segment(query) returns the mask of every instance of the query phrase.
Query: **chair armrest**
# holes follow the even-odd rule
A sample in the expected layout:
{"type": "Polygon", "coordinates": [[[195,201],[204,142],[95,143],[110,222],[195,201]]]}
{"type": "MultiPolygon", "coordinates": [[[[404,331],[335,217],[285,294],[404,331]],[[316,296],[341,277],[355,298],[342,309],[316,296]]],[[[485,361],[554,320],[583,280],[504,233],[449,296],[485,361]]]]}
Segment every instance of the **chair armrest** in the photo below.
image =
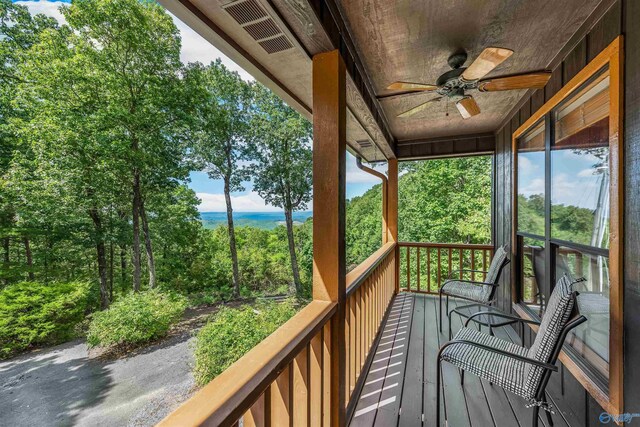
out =
{"type": "Polygon", "coordinates": [[[447,279],[452,279],[454,274],[459,274],[460,272],[464,272],[479,273],[488,274],[488,271],[471,269],[463,269],[461,270],[452,270],[447,277],[447,279]]]}
{"type": "Polygon", "coordinates": [[[438,360],[441,360],[441,355],[443,350],[448,347],[455,344],[465,344],[470,345],[484,349],[488,351],[496,353],[518,360],[537,366],[550,371],[556,372],[558,371],[558,367],[554,365],[533,359],[489,346],[484,344],[478,343],[474,341],[464,340],[453,340],[444,344],[440,349],[438,355],[438,360]]]}
{"type": "Polygon", "coordinates": [[[475,317],[483,315],[489,315],[509,319],[523,323],[531,324],[536,325],[540,325],[540,321],[531,320],[522,318],[518,316],[508,315],[510,314],[488,311],[482,311],[473,314],[466,320],[464,326],[467,327],[470,321],[475,317]]]}

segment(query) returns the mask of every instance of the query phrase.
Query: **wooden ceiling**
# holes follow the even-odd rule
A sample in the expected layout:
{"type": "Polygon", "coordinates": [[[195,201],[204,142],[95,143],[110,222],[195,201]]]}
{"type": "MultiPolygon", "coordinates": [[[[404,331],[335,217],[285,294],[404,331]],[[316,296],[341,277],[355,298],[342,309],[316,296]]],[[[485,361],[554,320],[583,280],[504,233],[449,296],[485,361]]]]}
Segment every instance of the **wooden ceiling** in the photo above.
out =
{"type": "MultiPolygon", "coordinates": [[[[450,70],[446,59],[458,49],[465,49],[469,56],[466,66],[486,47],[492,46],[510,48],[516,52],[488,76],[518,73],[544,69],[551,61],[596,7],[600,0],[390,0],[337,0],[354,42],[378,96],[394,93],[385,89],[393,81],[407,81],[434,83],[441,74],[450,70]]],[[[408,118],[396,118],[398,114],[436,96],[429,93],[384,99],[380,100],[394,137],[400,141],[495,131],[526,91],[516,91],[485,93],[472,92],[483,113],[466,120],[462,119],[453,104],[449,103],[447,116],[447,102],[435,102],[422,112],[408,118]]]]}
{"type": "Polygon", "coordinates": [[[347,141],[353,153],[357,152],[367,161],[378,161],[395,156],[395,141],[439,140],[445,137],[493,133],[523,96],[525,91],[473,93],[482,111],[479,115],[463,121],[453,104],[443,101],[431,105],[420,113],[408,118],[396,118],[398,114],[436,96],[428,93],[386,98],[391,92],[385,89],[391,82],[400,80],[434,83],[438,76],[449,70],[446,58],[461,47],[468,52],[467,66],[487,46],[511,48],[516,52],[490,75],[512,74],[546,68],[596,7],[601,0],[295,0],[159,0],[165,7],[305,116],[311,117],[311,59],[314,54],[336,48],[338,39],[348,38],[349,74],[347,81],[347,141]],[[256,13],[262,17],[248,16],[246,23],[239,22],[229,8],[240,3],[244,14],[256,13]],[[271,52],[264,46],[274,49],[274,35],[268,31],[277,31],[289,47],[271,52]],[[269,19],[274,26],[254,25],[269,19]]]}

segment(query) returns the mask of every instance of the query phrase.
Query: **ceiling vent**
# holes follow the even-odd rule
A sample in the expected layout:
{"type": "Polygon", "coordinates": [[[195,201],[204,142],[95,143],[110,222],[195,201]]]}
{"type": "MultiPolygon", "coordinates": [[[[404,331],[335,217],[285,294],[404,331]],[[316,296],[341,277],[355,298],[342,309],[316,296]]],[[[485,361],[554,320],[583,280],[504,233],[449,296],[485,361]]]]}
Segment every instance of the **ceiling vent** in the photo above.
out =
{"type": "Polygon", "coordinates": [[[269,54],[272,54],[290,49],[293,45],[280,29],[276,23],[256,0],[238,0],[227,4],[221,7],[269,54]]]}
{"type": "Polygon", "coordinates": [[[359,140],[361,141],[356,141],[361,148],[368,148],[372,147],[372,142],[368,140],[359,140]]]}

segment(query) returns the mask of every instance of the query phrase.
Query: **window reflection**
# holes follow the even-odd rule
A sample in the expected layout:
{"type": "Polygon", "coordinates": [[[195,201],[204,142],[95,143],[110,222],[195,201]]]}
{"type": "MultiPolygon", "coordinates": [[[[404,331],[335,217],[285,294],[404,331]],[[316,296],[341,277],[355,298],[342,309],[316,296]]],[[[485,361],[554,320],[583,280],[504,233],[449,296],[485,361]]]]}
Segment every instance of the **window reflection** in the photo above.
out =
{"type": "Polygon", "coordinates": [[[544,210],[545,198],[545,129],[544,122],[541,122],[520,138],[517,143],[518,151],[518,231],[544,236],[545,232],[544,210]]]}
{"type": "Polygon", "coordinates": [[[603,73],[555,112],[555,137],[551,147],[551,238],[558,239],[608,249],[609,235],[609,118],[609,78],[607,73],[603,73]]]}
{"type": "Polygon", "coordinates": [[[522,238],[521,255],[522,274],[521,281],[522,285],[521,290],[521,301],[536,313],[541,316],[544,309],[544,302],[545,300],[543,287],[545,282],[544,278],[545,270],[545,250],[543,241],[527,238],[522,238]]]}
{"type": "Polygon", "coordinates": [[[570,345],[605,377],[608,377],[609,347],[609,262],[607,257],[589,254],[567,247],[559,247],[556,251],[556,276],[559,277],[563,274],[568,273],[574,278],[584,278],[585,280],[574,285],[574,290],[578,291],[578,307],[581,313],[587,317],[587,322],[577,327],[568,340],[570,345]]]}

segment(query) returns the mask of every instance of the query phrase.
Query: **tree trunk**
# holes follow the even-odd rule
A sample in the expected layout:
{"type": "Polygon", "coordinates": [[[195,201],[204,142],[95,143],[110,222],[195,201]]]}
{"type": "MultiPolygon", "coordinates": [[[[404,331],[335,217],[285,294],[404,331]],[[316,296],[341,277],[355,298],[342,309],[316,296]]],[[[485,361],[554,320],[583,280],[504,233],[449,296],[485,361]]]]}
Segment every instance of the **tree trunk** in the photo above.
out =
{"type": "Polygon", "coordinates": [[[93,207],[89,210],[89,214],[93,222],[96,233],[96,244],[98,268],[99,276],[101,309],[107,309],[109,305],[109,299],[107,279],[107,268],[106,251],[102,227],[102,221],[97,208],[93,207]]]}
{"type": "Polygon", "coordinates": [[[127,264],[126,257],[127,253],[126,249],[126,245],[121,245],[120,248],[120,258],[121,280],[121,287],[124,291],[124,287],[127,280],[127,264]]]}
{"type": "Polygon", "coordinates": [[[145,245],[147,257],[149,274],[149,288],[152,289],[156,286],[156,273],[155,264],[150,233],[147,219],[146,210],[144,204],[144,200],[141,203],[140,213],[144,235],[145,241],[145,245]]]}
{"type": "Polygon", "coordinates": [[[33,270],[33,259],[29,238],[24,236],[23,241],[25,249],[26,262],[28,270],[28,277],[30,281],[33,281],[35,278],[33,270]]]}
{"type": "Polygon", "coordinates": [[[136,293],[140,290],[141,278],[141,261],[140,238],[140,212],[141,202],[140,173],[138,169],[134,167],[133,176],[133,191],[132,212],[133,234],[133,253],[132,257],[133,269],[133,288],[136,293]]]}
{"type": "Polygon", "coordinates": [[[109,257],[109,297],[110,301],[113,301],[113,293],[114,271],[114,245],[113,241],[110,242],[109,257]]]}
{"type": "Polygon", "coordinates": [[[237,299],[240,295],[240,283],[237,252],[232,208],[230,193],[229,179],[225,177],[224,184],[224,191],[226,204],[227,214],[230,249],[232,261],[233,279],[233,297],[237,299]]]}
{"type": "Polygon", "coordinates": [[[285,216],[289,249],[290,255],[291,266],[293,275],[293,284],[294,286],[291,290],[292,294],[294,291],[300,296],[302,292],[302,286],[300,278],[299,269],[297,261],[297,257],[295,247],[294,232],[293,227],[292,210],[285,210],[285,216]]]}
{"type": "Polygon", "coordinates": [[[4,256],[3,265],[4,263],[4,270],[7,274],[7,277],[4,278],[5,285],[8,285],[10,280],[9,281],[8,273],[10,265],[10,238],[6,236],[3,240],[4,256]]]}

